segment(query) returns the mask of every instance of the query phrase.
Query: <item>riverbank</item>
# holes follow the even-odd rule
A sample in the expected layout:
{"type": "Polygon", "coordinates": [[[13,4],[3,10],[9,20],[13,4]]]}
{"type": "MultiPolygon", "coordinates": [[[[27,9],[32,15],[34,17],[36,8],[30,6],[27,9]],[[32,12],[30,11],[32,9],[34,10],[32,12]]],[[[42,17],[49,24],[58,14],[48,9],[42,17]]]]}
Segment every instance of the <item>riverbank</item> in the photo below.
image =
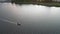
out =
{"type": "Polygon", "coordinates": [[[60,3],[40,3],[37,5],[42,5],[52,7],[52,6],[59,7],[60,7],[60,3]]]}
{"type": "Polygon", "coordinates": [[[56,2],[48,3],[44,3],[32,2],[14,2],[17,4],[32,4],[36,5],[34,4],[38,5],[42,5],[51,7],[54,6],[56,7],[60,7],[60,3],[56,2]]]}

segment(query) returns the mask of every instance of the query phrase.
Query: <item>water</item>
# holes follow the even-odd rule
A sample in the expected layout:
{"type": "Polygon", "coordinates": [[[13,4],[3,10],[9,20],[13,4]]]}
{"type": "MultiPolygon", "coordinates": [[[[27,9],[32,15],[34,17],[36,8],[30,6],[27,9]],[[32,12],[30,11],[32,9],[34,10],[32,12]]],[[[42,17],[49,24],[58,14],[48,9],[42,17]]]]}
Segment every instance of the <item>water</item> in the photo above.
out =
{"type": "Polygon", "coordinates": [[[20,5],[19,5],[8,3],[0,3],[0,34],[60,34],[60,7],[50,7],[38,5],[34,5],[30,4],[26,5],[28,4],[24,5],[26,4],[20,5]],[[18,26],[17,23],[18,21],[21,25],[22,26],[18,26]]]}

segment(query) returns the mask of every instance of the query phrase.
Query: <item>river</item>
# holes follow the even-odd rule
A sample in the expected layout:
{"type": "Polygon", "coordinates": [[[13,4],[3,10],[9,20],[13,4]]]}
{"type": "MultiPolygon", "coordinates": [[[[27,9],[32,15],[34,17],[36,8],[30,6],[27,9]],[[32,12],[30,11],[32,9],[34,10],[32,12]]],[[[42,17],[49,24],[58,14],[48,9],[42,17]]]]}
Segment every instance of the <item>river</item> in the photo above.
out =
{"type": "Polygon", "coordinates": [[[0,3],[0,34],[60,34],[60,7],[50,7],[39,5],[26,4],[20,5],[16,4],[12,3],[14,4],[8,3],[0,3]],[[17,21],[18,22],[22,25],[21,26],[17,25],[17,21]]]}

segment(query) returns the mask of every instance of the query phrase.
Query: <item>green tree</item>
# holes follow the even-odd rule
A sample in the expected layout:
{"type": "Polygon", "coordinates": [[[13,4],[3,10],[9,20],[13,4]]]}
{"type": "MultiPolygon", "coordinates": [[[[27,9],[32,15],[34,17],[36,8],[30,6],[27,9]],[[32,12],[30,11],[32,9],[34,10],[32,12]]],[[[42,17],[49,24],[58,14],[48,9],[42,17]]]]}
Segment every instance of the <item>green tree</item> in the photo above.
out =
{"type": "Polygon", "coordinates": [[[32,0],[11,0],[14,2],[32,2],[32,0]]]}
{"type": "Polygon", "coordinates": [[[45,0],[45,2],[52,2],[52,0],[45,0]]]}

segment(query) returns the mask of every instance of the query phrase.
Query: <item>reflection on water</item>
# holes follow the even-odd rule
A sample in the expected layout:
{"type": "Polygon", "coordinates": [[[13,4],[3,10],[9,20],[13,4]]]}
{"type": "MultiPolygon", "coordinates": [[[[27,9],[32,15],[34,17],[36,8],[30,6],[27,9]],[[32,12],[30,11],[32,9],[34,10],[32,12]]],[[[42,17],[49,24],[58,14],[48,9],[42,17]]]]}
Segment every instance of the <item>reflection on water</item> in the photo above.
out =
{"type": "Polygon", "coordinates": [[[0,3],[0,33],[3,34],[60,34],[60,18],[59,20],[60,16],[60,7],[49,7],[38,5],[31,5],[33,4],[27,5],[19,5],[8,3],[0,3]],[[21,26],[17,26],[17,24],[16,26],[17,22],[21,23],[21,26]]]}

